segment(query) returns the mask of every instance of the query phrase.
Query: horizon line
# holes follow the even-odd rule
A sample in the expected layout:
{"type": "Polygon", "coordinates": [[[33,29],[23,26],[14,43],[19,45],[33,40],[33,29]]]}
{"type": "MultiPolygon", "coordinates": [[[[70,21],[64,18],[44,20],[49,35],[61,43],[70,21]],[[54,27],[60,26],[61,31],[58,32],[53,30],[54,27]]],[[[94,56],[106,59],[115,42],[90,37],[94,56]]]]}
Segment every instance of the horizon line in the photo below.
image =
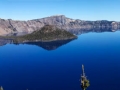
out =
{"type": "Polygon", "coordinates": [[[51,17],[58,16],[65,16],[66,17],[67,18],[75,20],[88,21],[111,21],[120,22],[120,21],[114,20],[107,20],[103,19],[99,20],[90,20],[78,19],[74,19],[70,17],[67,17],[66,16],[67,15],[60,14],[56,14],[56,15],[47,16],[39,18],[34,19],[36,18],[32,19],[24,20],[20,19],[22,20],[18,19],[14,19],[10,18],[5,19],[0,17],[0,19],[8,20],[21,21],[29,21],[39,19],[51,17]]]}

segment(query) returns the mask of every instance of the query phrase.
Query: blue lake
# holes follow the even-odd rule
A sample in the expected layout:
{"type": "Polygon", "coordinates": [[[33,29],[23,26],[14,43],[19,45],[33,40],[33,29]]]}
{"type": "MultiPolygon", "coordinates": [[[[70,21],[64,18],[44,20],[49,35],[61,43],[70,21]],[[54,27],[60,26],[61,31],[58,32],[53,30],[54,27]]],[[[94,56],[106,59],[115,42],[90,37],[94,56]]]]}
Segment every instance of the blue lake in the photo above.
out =
{"type": "Polygon", "coordinates": [[[84,64],[85,68],[85,72],[88,77],[90,81],[90,86],[86,89],[89,90],[120,90],[120,37],[120,31],[115,31],[117,32],[108,32],[98,33],[92,32],[79,35],[78,34],[78,39],[65,41],[62,41],[62,43],[57,42],[47,43],[29,43],[16,45],[14,44],[8,44],[1,46],[0,47],[0,86],[3,86],[4,90],[24,90],[28,89],[29,90],[81,90],[79,78],[80,80],[81,70],[81,65],[84,64]]]}

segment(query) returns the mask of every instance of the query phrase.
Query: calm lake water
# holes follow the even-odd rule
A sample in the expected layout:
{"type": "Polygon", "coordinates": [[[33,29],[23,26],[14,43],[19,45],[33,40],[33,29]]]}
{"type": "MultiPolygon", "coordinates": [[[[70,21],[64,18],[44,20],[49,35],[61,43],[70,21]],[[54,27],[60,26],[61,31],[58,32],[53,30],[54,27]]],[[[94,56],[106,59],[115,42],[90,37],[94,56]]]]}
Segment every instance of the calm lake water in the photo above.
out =
{"type": "Polygon", "coordinates": [[[25,89],[32,90],[81,90],[80,85],[80,81],[79,81],[81,73],[81,65],[84,64],[85,68],[85,72],[88,77],[90,81],[90,87],[87,88],[87,90],[120,90],[120,37],[120,31],[115,31],[117,32],[108,32],[98,33],[92,32],[79,35],[78,34],[78,39],[73,40],[61,41],[48,43],[44,43],[38,42],[40,43],[29,43],[16,45],[14,44],[7,44],[3,43],[4,45],[1,44],[0,49],[0,86],[3,86],[4,90],[27,90],[25,89]]]}

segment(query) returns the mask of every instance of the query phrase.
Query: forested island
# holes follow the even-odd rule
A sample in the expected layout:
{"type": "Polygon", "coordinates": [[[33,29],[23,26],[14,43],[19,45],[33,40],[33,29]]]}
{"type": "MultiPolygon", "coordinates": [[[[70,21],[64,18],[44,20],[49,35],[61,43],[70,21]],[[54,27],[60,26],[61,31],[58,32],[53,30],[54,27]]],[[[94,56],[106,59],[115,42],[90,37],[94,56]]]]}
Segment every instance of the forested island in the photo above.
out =
{"type": "Polygon", "coordinates": [[[65,30],[57,28],[56,26],[51,25],[47,25],[45,26],[39,30],[37,30],[31,33],[32,34],[28,34],[21,36],[0,36],[1,39],[9,39],[13,40],[13,43],[17,43],[28,42],[39,42],[37,41],[46,42],[60,40],[64,40],[77,38],[78,37],[69,32],[65,30]]]}

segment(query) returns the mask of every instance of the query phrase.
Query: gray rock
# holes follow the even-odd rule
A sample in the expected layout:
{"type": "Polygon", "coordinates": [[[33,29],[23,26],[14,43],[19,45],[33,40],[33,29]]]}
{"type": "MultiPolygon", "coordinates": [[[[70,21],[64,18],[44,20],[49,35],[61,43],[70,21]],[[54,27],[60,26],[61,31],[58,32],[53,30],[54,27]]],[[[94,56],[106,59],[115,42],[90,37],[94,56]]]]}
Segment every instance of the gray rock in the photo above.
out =
{"type": "Polygon", "coordinates": [[[105,20],[97,21],[87,21],[76,19],[74,19],[68,18],[63,15],[57,15],[53,16],[47,17],[44,18],[31,20],[25,21],[18,21],[10,19],[6,20],[4,19],[0,19],[0,35],[2,35],[14,33],[25,32],[30,33],[34,31],[42,28],[43,26],[48,25],[54,25],[61,29],[64,29],[68,31],[75,30],[75,31],[83,29],[87,29],[90,28],[88,29],[97,28],[106,28],[106,27],[115,29],[119,29],[120,27],[120,22],[110,21],[105,20]]]}

